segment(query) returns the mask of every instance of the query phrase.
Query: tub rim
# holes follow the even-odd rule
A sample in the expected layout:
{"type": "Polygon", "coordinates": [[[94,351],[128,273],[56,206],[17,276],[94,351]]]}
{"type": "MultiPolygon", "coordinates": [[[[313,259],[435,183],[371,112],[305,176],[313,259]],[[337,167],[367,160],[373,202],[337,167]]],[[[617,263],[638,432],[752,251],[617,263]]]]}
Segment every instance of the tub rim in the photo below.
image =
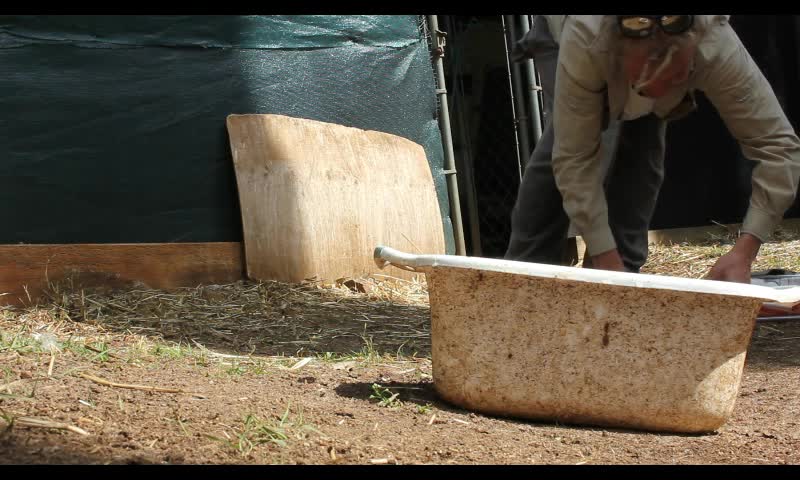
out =
{"type": "Polygon", "coordinates": [[[695,279],[672,276],[610,271],[478,257],[432,254],[417,255],[403,252],[387,246],[380,245],[375,248],[373,255],[376,265],[381,269],[391,265],[396,267],[423,273],[437,267],[446,267],[484,270],[494,272],[516,274],[535,277],[569,280],[587,283],[595,283],[637,288],[667,290],[744,297],[751,298],[789,305],[800,303],[800,287],[775,287],[702,279],[695,279]]]}

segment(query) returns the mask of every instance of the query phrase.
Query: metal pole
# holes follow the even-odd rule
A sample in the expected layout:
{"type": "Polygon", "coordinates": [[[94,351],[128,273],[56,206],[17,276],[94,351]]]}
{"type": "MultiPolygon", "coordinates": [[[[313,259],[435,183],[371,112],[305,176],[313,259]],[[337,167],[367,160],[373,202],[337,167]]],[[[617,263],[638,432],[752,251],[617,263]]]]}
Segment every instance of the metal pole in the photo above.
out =
{"type": "MultiPolygon", "coordinates": [[[[448,97],[453,99],[451,114],[451,122],[459,136],[462,149],[460,154],[455,156],[455,164],[459,173],[458,178],[459,192],[465,202],[462,212],[462,219],[465,223],[465,241],[469,236],[471,248],[468,254],[474,256],[482,256],[479,215],[472,149],[472,143],[469,126],[469,119],[465,116],[466,100],[464,89],[462,53],[454,48],[451,53],[449,65],[450,77],[454,79],[452,83],[452,92],[448,97]]],[[[454,43],[458,42],[459,30],[451,16],[446,16],[444,23],[444,27],[454,43]]],[[[458,145],[454,143],[454,149],[458,145]]]]}
{"type": "MultiPolygon", "coordinates": [[[[531,121],[533,130],[534,146],[537,144],[542,134],[542,118],[539,100],[539,92],[542,88],[537,85],[534,60],[529,58],[525,63],[525,72],[526,86],[530,92],[531,121]]],[[[522,36],[526,35],[530,30],[530,16],[526,15],[521,15],[522,36]]]]}
{"type": "Polygon", "coordinates": [[[800,315],[789,315],[785,316],[773,316],[757,317],[756,322],[772,322],[791,321],[795,321],[800,323],[800,315]]]}
{"type": "Polygon", "coordinates": [[[514,106],[514,92],[512,78],[510,56],[508,45],[508,37],[505,33],[506,31],[505,18],[501,15],[501,21],[504,34],[503,36],[506,49],[506,55],[509,84],[509,90],[511,97],[512,116],[514,129],[515,145],[517,155],[519,172],[520,179],[522,179],[523,173],[522,163],[520,153],[520,144],[517,119],[516,118],[516,110],[514,106]]]}
{"type": "MultiPolygon", "coordinates": [[[[512,63],[509,55],[508,60],[511,70],[512,76],[513,100],[515,104],[515,112],[517,112],[517,118],[515,119],[519,126],[519,138],[521,150],[520,154],[521,166],[522,162],[526,162],[531,153],[529,138],[528,119],[526,112],[520,67],[517,63],[512,63]]],[[[517,37],[515,25],[515,16],[511,15],[504,15],[504,21],[508,35],[508,40],[507,45],[512,45],[516,41],[517,37]]],[[[508,46],[506,51],[509,52],[508,46]]]]}
{"type": "Polygon", "coordinates": [[[435,42],[434,57],[437,85],[436,93],[439,97],[440,114],[439,120],[444,150],[444,171],[447,181],[451,217],[453,224],[456,255],[466,255],[459,196],[455,165],[451,130],[443,65],[444,49],[444,34],[438,29],[438,15],[428,15],[427,18],[433,40],[435,42]]]}

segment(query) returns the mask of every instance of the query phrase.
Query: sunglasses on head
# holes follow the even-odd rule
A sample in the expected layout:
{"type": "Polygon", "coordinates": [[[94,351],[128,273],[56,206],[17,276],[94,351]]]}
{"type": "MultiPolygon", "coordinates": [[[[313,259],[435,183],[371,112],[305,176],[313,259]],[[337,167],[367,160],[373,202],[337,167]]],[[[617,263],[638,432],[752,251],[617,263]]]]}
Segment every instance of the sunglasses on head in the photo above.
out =
{"type": "Polygon", "coordinates": [[[618,22],[621,32],[624,36],[632,38],[645,38],[651,36],[658,26],[665,33],[673,35],[684,33],[692,27],[694,20],[694,15],[618,15],[618,22]]]}

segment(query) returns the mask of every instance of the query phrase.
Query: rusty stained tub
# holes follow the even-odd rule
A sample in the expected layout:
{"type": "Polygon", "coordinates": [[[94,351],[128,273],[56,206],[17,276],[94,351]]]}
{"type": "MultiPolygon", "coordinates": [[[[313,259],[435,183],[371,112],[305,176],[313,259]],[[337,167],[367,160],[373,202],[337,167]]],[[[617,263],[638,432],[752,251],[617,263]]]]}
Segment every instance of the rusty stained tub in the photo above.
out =
{"type": "Polygon", "coordinates": [[[436,391],[445,400],[468,409],[489,414],[568,423],[676,432],[712,432],[724,424],[731,415],[740,387],[745,358],[758,311],[764,301],[791,303],[800,301],[800,288],[778,289],[755,285],[606,271],[450,255],[412,255],[386,247],[376,247],[374,257],[379,266],[390,264],[422,272],[426,275],[430,297],[433,376],[436,391]]]}

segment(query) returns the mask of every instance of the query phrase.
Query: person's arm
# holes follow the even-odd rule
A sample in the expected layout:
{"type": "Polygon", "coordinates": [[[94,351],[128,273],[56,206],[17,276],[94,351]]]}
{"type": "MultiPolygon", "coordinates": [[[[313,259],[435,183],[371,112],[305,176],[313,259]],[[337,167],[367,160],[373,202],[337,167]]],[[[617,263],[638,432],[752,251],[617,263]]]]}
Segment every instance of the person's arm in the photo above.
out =
{"type": "Polygon", "coordinates": [[[699,76],[699,86],[718,111],[730,132],[737,140],[745,157],[756,162],[752,175],[752,193],[749,206],[741,230],[741,235],[732,249],[718,260],[706,278],[749,283],[752,264],[756,258],[761,243],[768,239],[794,201],[800,176],[800,141],[784,113],[770,85],[728,23],[711,27],[717,29],[711,48],[714,52],[699,76]]]}
{"type": "Polygon", "coordinates": [[[552,157],[552,162],[555,180],[563,198],[563,207],[585,241],[593,268],[616,270],[625,270],[608,222],[607,204],[603,187],[603,172],[599,156],[604,108],[604,95],[606,84],[591,58],[590,49],[592,34],[584,30],[579,22],[568,21],[564,26],[561,38],[556,80],[553,118],[555,136],[552,157]]]}

